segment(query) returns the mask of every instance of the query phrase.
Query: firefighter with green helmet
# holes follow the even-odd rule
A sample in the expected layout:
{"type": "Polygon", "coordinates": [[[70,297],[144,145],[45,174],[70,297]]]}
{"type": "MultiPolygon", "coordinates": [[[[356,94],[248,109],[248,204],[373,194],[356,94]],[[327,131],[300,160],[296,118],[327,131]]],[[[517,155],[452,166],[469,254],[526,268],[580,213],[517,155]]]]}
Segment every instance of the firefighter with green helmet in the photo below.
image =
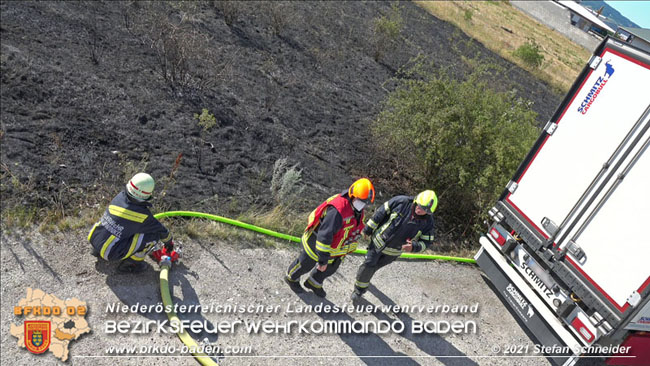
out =
{"type": "Polygon", "coordinates": [[[366,224],[363,234],[371,237],[370,244],[364,261],[358,270],[353,292],[350,298],[354,301],[358,301],[367,290],[376,271],[394,261],[404,252],[422,252],[430,246],[434,238],[434,221],[432,215],[438,205],[438,198],[433,190],[425,190],[414,197],[401,195],[392,198],[377,209],[372,217],[366,224]]]}
{"type": "Polygon", "coordinates": [[[153,178],[147,173],[137,173],[127,183],[125,189],[112,200],[99,221],[93,226],[88,235],[88,239],[92,247],[90,253],[99,258],[109,261],[119,261],[118,270],[122,272],[139,273],[147,268],[144,259],[158,241],[164,242],[164,247],[151,253],[152,258],[158,262],[163,259],[167,259],[173,262],[178,259],[178,255],[174,250],[174,243],[170,231],[152,215],[149,209],[155,182],[153,178]]]}

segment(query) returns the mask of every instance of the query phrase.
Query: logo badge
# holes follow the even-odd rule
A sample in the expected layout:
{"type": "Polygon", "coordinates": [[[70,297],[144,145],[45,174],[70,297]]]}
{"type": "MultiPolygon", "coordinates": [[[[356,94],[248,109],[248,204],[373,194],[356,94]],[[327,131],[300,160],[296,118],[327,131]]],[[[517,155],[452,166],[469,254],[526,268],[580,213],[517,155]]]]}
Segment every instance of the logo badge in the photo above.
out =
{"type": "Polygon", "coordinates": [[[48,350],[50,345],[51,323],[50,321],[25,321],[24,324],[25,346],[31,353],[40,354],[48,350]]]}
{"type": "Polygon", "coordinates": [[[607,61],[605,65],[605,73],[601,76],[597,78],[594,84],[588,93],[584,100],[579,107],[577,111],[584,115],[589,109],[594,102],[596,98],[601,92],[615,71],[613,66],[611,65],[611,61],[607,61]]]}

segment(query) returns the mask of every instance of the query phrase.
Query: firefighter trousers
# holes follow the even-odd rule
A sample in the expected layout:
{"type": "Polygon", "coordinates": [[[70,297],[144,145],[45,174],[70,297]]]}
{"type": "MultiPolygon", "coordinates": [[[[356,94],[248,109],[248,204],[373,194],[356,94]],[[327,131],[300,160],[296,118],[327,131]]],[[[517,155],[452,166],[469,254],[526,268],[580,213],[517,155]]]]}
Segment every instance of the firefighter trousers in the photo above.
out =
{"type": "MultiPolygon", "coordinates": [[[[303,247],[300,254],[297,259],[294,260],[288,268],[286,276],[289,281],[295,282],[299,281],[301,276],[311,271],[308,281],[315,287],[321,288],[325,279],[336,272],[343,259],[343,256],[330,258],[326,270],[321,272],[316,267],[317,261],[310,257],[303,247]]],[[[311,235],[307,240],[308,243],[313,253],[315,247],[316,235],[311,235]]]]}
{"type": "Polygon", "coordinates": [[[111,235],[106,240],[101,236],[95,239],[94,235],[101,234],[95,232],[95,227],[89,234],[88,239],[92,247],[93,254],[108,261],[113,261],[129,259],[137,261],[143,261],[146,257],[147,252],[153,247],[159,238],[159,234],[139,233],[127,238],[118,239],[111,235]]]}
{"type": "MultiPolygon", "coordinates": [[[[358,268],[355,285],[355,292],[362,294],[366,292],[370,284],[370,282],[377,270],[395,261],[399,256],[399,254],[395,255],[389,255],[379,250],[375,246],[374,241],[372,241],[369,247],[363,264],[358,268]]],[[[395,250],[391,251],[395,253],[395,250]]]]}

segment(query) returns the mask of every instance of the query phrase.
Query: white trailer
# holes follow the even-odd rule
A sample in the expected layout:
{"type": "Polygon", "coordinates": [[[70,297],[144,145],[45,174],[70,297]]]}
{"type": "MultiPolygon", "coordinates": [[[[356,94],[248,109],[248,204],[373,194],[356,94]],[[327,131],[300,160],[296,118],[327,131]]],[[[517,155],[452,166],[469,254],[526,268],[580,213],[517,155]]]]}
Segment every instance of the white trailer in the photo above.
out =
{"type": "Polygon", "coordinates": [[[597,49],[507,186],[497,203],[489,212],[492,222],[487,234],[480,238],[481,248],[475,258],[493,285],[493,289],[520,324],[554,365],[572,365],[584,354],[619,355],[608,360],[610,365],[650,365],[650,54],[607,37],[597,49]],[[631,346],[630,352],[621,352],[620,345],[631,346]]]}

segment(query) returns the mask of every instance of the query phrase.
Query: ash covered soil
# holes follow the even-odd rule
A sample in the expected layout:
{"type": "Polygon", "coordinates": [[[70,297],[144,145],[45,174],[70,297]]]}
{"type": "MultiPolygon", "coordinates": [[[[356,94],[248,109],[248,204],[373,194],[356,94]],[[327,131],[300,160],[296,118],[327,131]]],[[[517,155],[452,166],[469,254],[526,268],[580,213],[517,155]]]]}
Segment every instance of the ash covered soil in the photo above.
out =
{"type": "MultiPolygon", "coordinates": [[[[306,211],[359,176],[371,176],[382,198],[399,193],[411,193],[411,188],[394,184],[394,177],[407,177],[373,144],[370,127],[393,84],[389,80],[416,55],[426,56],[460,80],[472,71],[473,58],[504,70],[491,76],[496,91],[513,91],[532,102],[540,123],[547,121],[562,98],[547,85],[473,41],[449,23],[443,22],[411,3],[399,3],[404,26],[400,39],[378,48],[373,30],[373,20],[392,11],[390,2],[338,2],[238,3],[236,10],[211,3],[61,2],[0,2],[1,65],[1,173],[3,214],[15,206],[42,208],[95,207],[97,214],[136,169],[145,169],[158,179],[156,208],[204,211],[220,214],[273,204],[269,194],[274,163],[283,158],[302,169],[302,181],[307,187],[301,210],[306,211]],[[204,131],[193,116],[206,107],[216,118],[216,126],[204,131]],[[174,51],[183,52],[180,66],[163,61],[179,60],[174,51]],[[189,37],[187,43],[173,44],[177,35],[189,37]]],[[[396,364],[491,365],[548,365],[544,358],[514,359],[478,357],[493,354],[493,346],[533,345],[483,281],[480,271],[473,266],[445,263],[400,261],[379,272],[367,300],[372,304],[479,304],[479,313],[462,316],[420,313],[330,314],[287,314],[285,305],[314,305],[322,302],[311,293],[297,296],[280,279],[298,249],[293,246],[262,248],[246,243],[198,240],[185,243],[186,259],[170,273],[175,303],[189,304],[267,304],[282,307],[282,311],[250,315],[184,314],[180,316],[216,323],[223,319],[306,320],[403,320],[408,327],[403,334],[369,335],[230,334],[193,336],[224,346],[252,346],[252,356],[287,356],[283,357],[225,357],[222,365],[301,364],[387,365],[396,364]],[[462,335],[414,335],[408,328],[414,320],[451,320],[456,319],[477,321],[479,333],[462,335]]],[[[107,320],[164,320],[164,314],[109,314],[106,304],[156,304],[160,301],[157,267],[139,276],[118,274],[112,265],[97,261],[87,252],[86,229],[68,231],[63,238],[29,229],[2,232],[2,364],[61,363],[50,354],[40,357],[17,348],[8,326],[21,322],[10,310],[30,286],[65,299],[75,297],[87,302],[91,310],[86,318],[94,331],[71,343],[69,365],[112,365],[197,364],[192,358],[105,358],[109,346],[182,345],[174,334],[107,335],[103,327],[107,320]]],[[[361,257],[351,255],[327,284],[327,304],[346,304],[361,257]]]]}
{"type": "Polygon", "coordinates": [[[43,206],[74,205],[94,199],[107,200],[138,166],[159,179],[158,193],[164,188],[166,209],[199,209],[221,213],[235,201],[237,208],[268,203],[274,162],[282,158],[301,169],[303,182],[308,188],[305,211],[360,176],[372,177],[380,193],[406,193],[409,187],[391,185],[395,177],[408,177],[374,146],[369,126],[376,117],[399,69],[417,56],[425,57],[460,79],[472,71],[472,59],[505,70],[491,76],[496,91],[511,91],[533,102],[541,124],[548,120],[561,99],[549,86],[475,42],[451,24],[439,20],[411,2],[399,4],[403,27],[400,38],[378,48],[373,23],[381,16],[390,16],[390,2],[238,2],[235,19],[227,26],[225,14],[232,13],[204,2],[182,5],[127,2],[17,2],[1,1],[1,121],[3,206],[14,204],[43,206]],[[205,108],[217,118],[215,126],[204,132],[193,115],[205,108]],[[174,62],[185,62],[174,69],[174,62]]]}

